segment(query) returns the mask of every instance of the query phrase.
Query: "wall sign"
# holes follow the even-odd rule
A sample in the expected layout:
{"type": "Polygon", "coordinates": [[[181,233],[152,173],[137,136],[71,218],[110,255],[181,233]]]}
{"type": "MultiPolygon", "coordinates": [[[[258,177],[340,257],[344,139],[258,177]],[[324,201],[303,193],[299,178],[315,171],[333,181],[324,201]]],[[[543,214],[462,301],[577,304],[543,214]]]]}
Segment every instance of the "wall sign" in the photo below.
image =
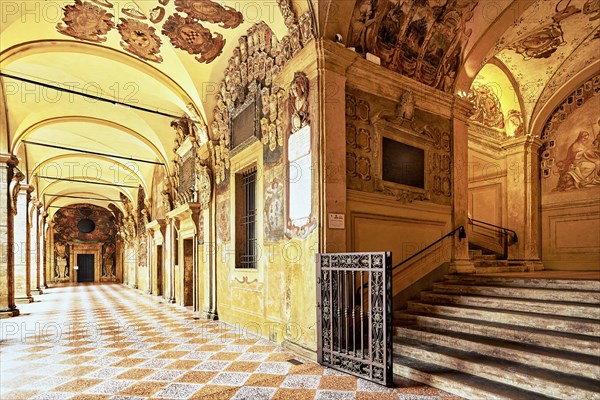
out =
{"type": "Polygon", "coordinates": [[[329,213],[328,216],[328,225],[330,229],[345,229],[345,214],[329,213]]]}

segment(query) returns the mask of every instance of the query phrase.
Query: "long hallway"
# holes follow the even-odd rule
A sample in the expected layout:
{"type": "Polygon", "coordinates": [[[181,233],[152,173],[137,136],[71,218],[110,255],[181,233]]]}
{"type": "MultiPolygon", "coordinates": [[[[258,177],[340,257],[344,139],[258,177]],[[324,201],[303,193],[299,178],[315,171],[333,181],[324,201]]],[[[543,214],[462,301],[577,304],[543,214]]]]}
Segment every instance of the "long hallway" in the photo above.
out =
{"type": "Polygon", "coordinates": [[[301,358],[269,341],[255,336],[258,327],[235,327],[219,322],[195,319],[191,311],[176,305],[163,304],[161,300],[117,284],[79,285],[50,288],[36,302],[21,306],[22,317],[0,320],[1,333],[0,360],[1,400],[42,399],[110,399],[114,400],[171,399],[359,399],[448,400],[457,398],[444,392],[411,381],[398,379],[399,387],[392,390],[335,371],[301,358]]]}

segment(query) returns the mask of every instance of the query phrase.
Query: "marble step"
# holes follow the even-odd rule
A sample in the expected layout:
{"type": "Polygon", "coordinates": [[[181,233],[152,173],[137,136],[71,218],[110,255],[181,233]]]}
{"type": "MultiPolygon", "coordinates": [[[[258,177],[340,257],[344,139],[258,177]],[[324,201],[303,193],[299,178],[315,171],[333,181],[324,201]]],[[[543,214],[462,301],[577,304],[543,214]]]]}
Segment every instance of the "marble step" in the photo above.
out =
{"type": "Polygon", "coordinates": [[[399,357],[407,357],[448,368],[502,384],[516,387],[520,389],[537,393],[553,398],[564,399],[600,399],[600,383],[586,379],[522,365],[470,352],[466,352],[442,346],[427,344],[416,341],[404,339],[401,342],[394,338],[393,347],[394,354],[399,357]]]}
{"type": "Polygon", "coordinates": [[[482,355],[548,370],[565,373],[566,372],[589,379],[600,379],[600,367],[597,357],[558,351],[511,342],[487,338],[487,337],[454,332],[438,329],[430,329],[413,326],[398,327],[394,330],[395,338],[400,340],[409,339],[425,343],[449,347],[467,352],[475,352],[482,355]]]}
{"type": "Polygon", "coordinates": [[[507,262],[504,260],[498,260],[498,256],[494,254],[474,254],[476,255],[471,255],[471,260],[475,260],[480,261],[478,260],[484,261],[482,260],[497,261],[504,261],[505,264],[507,262]]]}
{"type": "Polygon", "coordinates": [[[525,272],[528,268],[524,266],[499,265],[492,264],[489,262],[479,262],[475,261],[474,264],[475,270],[475,274],[489,274],[494,273],[517,272],[525,272]]]}
{"type": "Polygon", "coordinates": [[[474,400],[547,400],[551,398],[536,393],[519,389],[512,386],[502,384],[437,365],[406,357],[399,357],[395,356],[393,360],[393,370],[394,374],[435,387],[455,395],[474,400]]]}
{"type": "Polygon", "coordinates": [[[560,289],[527,288],[507,287],[496,287],[492,286],[451,284],[445,283],[434,284],[433,291],[437,293],[445,293],[475,295],[516,298],[540,300],[577,302],[581,303],[600,304],[600,292],[588,291],[580,291],[560,289]]]}
{"type": "Polygon", "coordinates": [[[596,305],[564,302],[522,299],[515,299],[503,297],[494,297],[484,296],[447,294],[425,291],[420,294],[423,301],[441,304],[454,304],[458,305],[478,307],[544,314],[549,314],[555,316],[562,316],[578,318],[598,318],[600,311],[596,305]]]}
{"type": "Polygon", "coordinates": [[[489,276],[468,275],[454,274],[445,276],[446,282],[444,283],[450,284],[454,283],[463,284],[489,285],[498,286],[523,287],[535,288],[558,289],[596,291],[600,291],[600,280],[574,279],[556,279],[511,277],[489,276]]]}
{"type": "MultiPolygon", "coordinates": [[[[408,304],[408,311],[413,312],[431,314],[476,320],[535,328],[542,327],[547,330],[591,336],[600,336],[600,323],[586,319],[565,317],[504,310],[492,310],[488,308],[473,307],[458,305],[443,305],[427,303],[422,301],[410,301],[408,304]]],[[[394,314],[394,319],[400,313],[397,310],[394,314]]]]}
{"type": "MultiPolygon", "coordinates": [[[[545,330],[541,326],[536,328],[515,326],[487,321],[448,317],[444,317],[428,314],[418,314],[396,313],[395,325],[415,325],[423,329],[436,329],[467,334],[478,335],[501,340],[515,342],[525,345],[542,346],[553,350],[573,352],[593,356],[600,360],[600,338],[545,330]]],[[[395,326],[394,333],[399,328],[395,326]]]]}

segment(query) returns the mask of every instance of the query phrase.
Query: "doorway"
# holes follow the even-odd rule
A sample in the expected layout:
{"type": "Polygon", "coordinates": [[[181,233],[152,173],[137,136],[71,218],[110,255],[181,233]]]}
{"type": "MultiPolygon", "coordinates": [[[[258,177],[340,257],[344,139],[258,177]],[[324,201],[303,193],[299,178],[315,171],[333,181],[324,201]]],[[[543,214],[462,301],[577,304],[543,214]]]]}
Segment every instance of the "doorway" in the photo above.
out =
{"type": "Polygon", "coordinates": [[[157,272],[156,277],[156,290],[155,295],[160,296],[163,294],[163,267],[164,269],[163,262],[163,245],[156,245],[156,264],[157,262],[156,269],[157,272]]]}
{"type": "Polygon", "coordinates": [[[184,249],[183,272],[183,306],[193,306],[193,286],[194,285],[193,278],[193,271],[194,251],[193,247],[194,239],[185,239],[183,245],[184,249]]]}
{"type": "Polygon", "coordinates": [[[77,282],[94,282],[94,254],[77,254],[77,264],[78,268],[77,275],[77,282]]]}

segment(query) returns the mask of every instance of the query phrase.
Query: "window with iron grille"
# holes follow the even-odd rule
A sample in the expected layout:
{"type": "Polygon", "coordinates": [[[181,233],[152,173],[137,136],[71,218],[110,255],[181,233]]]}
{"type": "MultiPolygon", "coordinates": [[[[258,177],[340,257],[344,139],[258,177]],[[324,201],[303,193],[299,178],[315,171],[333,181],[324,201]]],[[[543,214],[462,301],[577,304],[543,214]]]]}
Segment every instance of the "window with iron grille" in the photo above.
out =
{"type": "Polygon", "coordinates": [[[257,175],[255,167],[236,175],[236,267],[244,269],[253,269],[257,267],[256,228],[256,179],[257,175]]]}

